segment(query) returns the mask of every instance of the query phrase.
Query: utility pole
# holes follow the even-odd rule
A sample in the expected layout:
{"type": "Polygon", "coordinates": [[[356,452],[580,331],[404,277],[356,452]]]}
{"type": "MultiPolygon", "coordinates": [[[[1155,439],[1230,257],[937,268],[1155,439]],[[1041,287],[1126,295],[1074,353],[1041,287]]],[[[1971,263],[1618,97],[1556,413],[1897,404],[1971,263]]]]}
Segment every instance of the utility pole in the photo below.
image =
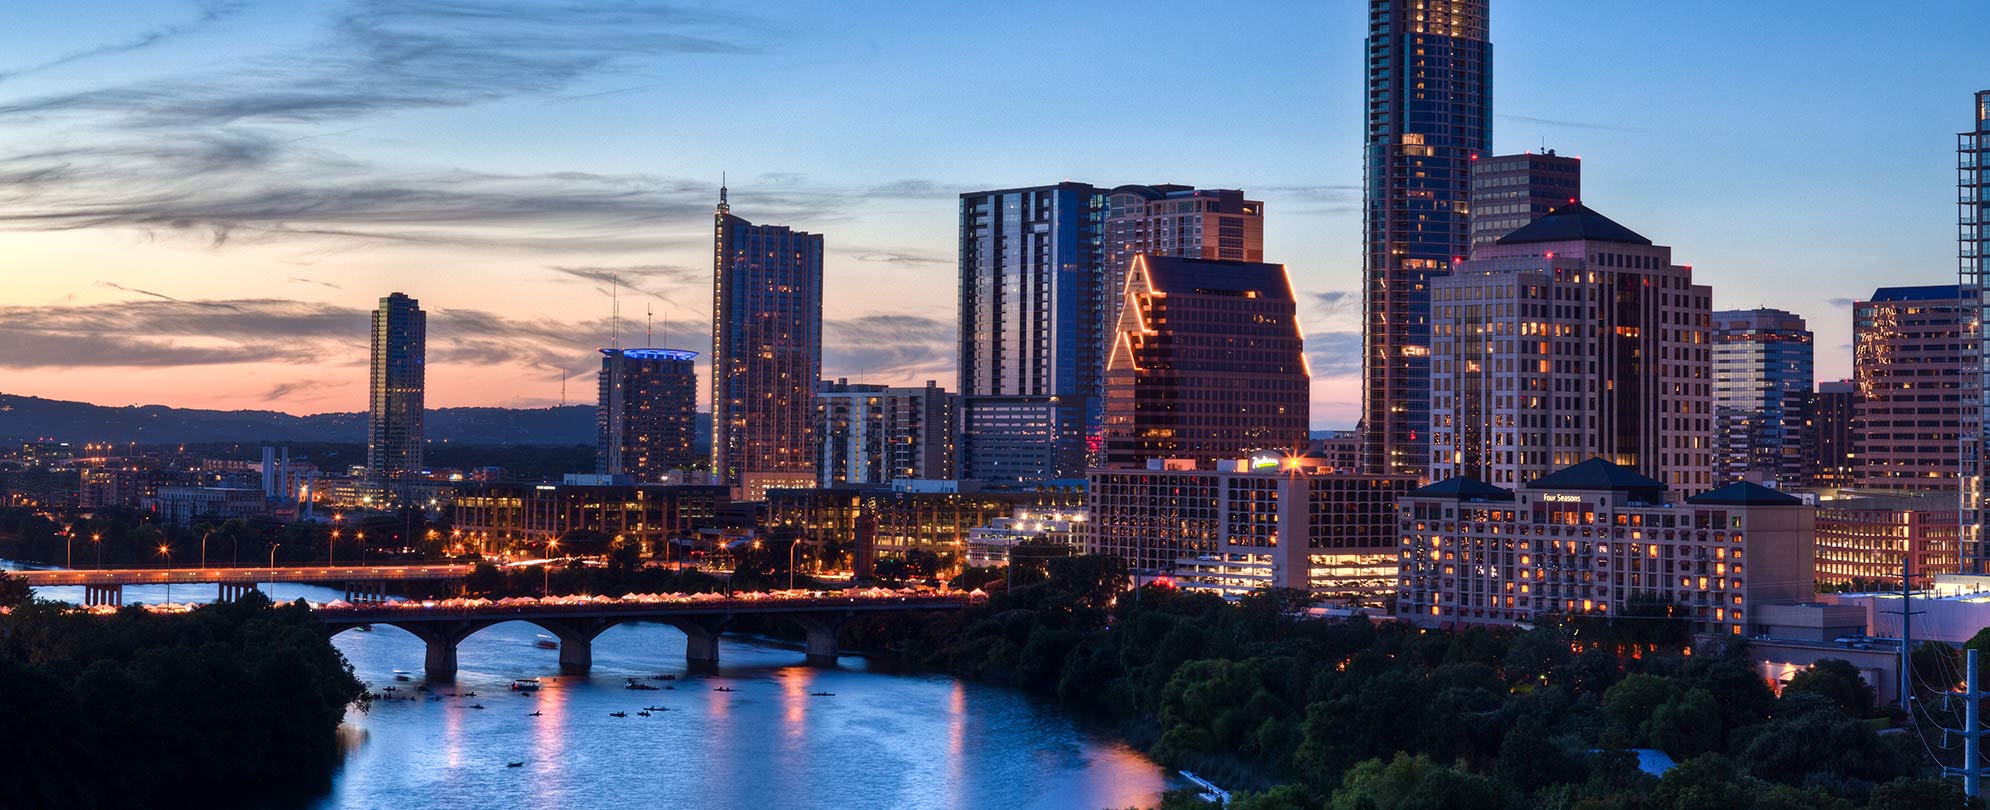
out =
{"type": "Polygon", "coordinates": [[[1911,609],[1911,544],[1909,544],[1902,565],[1902,608],[1898,612],[1902,618],[1898,704],[1911,718],[1913,693],[1911,673],[1911,616],[1918,612],[1911,609]]]}
{"type": "MultiPolygon", "coordinates": [[[[1944,768],[1944,776],[1962,776],[1966,795],[1973,798],[1981,795],[1981,777],[1985,769],[1980,761],[1981,738],[1986,734],[1979,721],[1979,701],[1987,694],[1980,690],[1978,664],[1978,650],[1971,649],[1966,651],[1965,688],[1959,695],[1964,701],[1965,711],[1965,727],[1961,730],[1942,728],[1945,733],[1959,734],[1964,740],[1964,765],[1958,768],[1944,768]]],[[[1949,696],[1959,694],[1950,691],[1949,696]]]]}

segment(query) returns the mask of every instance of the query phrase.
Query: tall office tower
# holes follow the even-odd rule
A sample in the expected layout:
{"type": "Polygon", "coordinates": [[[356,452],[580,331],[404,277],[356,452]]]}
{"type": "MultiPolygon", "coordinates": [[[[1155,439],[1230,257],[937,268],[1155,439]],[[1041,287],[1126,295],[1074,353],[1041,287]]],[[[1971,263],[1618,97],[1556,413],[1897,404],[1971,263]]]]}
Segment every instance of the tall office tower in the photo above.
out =
{"type": "Polygon", "coordinates": [[[712,366],[713,472],[721,482],[742,487],[743,495],[756,495],[771,486],[812,486],[814,479],[814,393],[821,367],[823,236],[772,225],[757,225],[731,214],[724,187],[715,214],[715,262],[712,366]]]}
{"type": "Polygon", "coordinates": [[[605,475],[627,475],[639,483],[662,482],[669,471],[688,469],[695,461],[693,438],[696,413],[696,352],[653,348],[629,349],[600,349],[603,359],[598,378],[597,447],[596,472],[605,475]]]}
{"type": "Polygon", "coordinates": [[[1818,382],[1809,417],[1809,427],[1813,438],[1807,443],[1814,451],[1813,459],[1808,466],[1809,486],[1820,488],[1851,487],[1855,482],[1856,461],[1855,422],[1856,387],[1851,380],[1818,382]]]}
{"type": "Polygon", "coordinates": [[[1711,361],[1708,349],[1711,290],[1693,283],[1691,268],[1671,263],[1671,251],[1579,204],[1567,205],[1501,239],[1432,284],[1432,345],[1428,477],[1435,482],[1462,475],[1503,487],[1521,486],[1553,471],[1597,456],[1636,470],[1688,495],[1713,488],[1711,361]]]}
{"type": "Polygon", "coordinates": [[[1964,423],[1976,415],[1975,393],[1962,390],[1967,355],[1963,345],[1964,319],[1977,316],[1975,292],[1954,285],[1879,288],[1869,300],[1854,304],[1854,379],[1857,390],[1855,425],[1857,463],[1854,479],[1859,488],[1913,491],[1957,490],[1958,466],[1964,423]]]}
{"type": "MultiPolygon", "coordinates": [[[[1263,262],[1263,202],[1245,199],[1241,190],[1198,189],[1180,185],[1123,185],[1106,193],[1105,238],[1107,261],[1105,321],[1108,331],[1117,328],[1127,274],[1136,255],[1165,256],[1263,262]]],[[[1107,357],[1113,351],[1108,336],[1107,357]]]]}
{"type": "Polygon", "coordinates": [[[1372,473],[1424,474],[1429,457],[1430,283],[1468,255],[1472,157],[1492,151],[1492,48],[1488,40],[1488,0],[1370,0],[1366,69],[1367,91],[1364,174],[1364,311],[1363,396],[1364,466],[1372,473]]]}
{"type": "Polygon", "coordinates": [[[1029,485],[1082,477],[1088,453],[1097,449],[1102,425],[1099,397],[1105,340],[1105,259],[1102,231],[1105,194],[1091,185],[1067,182],[1051,186],[967,193],[961,196],[959,291],[960,330],[959,387],[961,396],[960,473],[963,478],[1003,484],[1029,485]]]}
{"type": "Polygon", "coordinates": [[[1959,283],[1975,306],[1964,322],[1968,364],[1965,382],[1972,404],[1961,450],[1962,514],[1962,570],[1972,573],[1990,573],[1990,501],[1986,501],[1983,456],[1986,447],[1990,447],[1990,421],[1981,417],[1990,399],[1990,334],[1983,329],[1986,276],[1990,269],[1990,217],[1990,89],[1975,93],[1972,127],[1958,136],[1958,180],[1959,224],[1958,229],[1959,283]]]}
{"type": "Polygon", "coordinates": [[[1814,381],[1813,336],[1802,317],[1782,310],[1762,309],[1721,311],[1713,314],[1713,358],[1716,462],[1722,482],[1745,479],[1782,486],[1802,485],[1813,450],[1804,444],[1812,438],[1806,430],[1814,381]]]}
{"type": "Polygon", "coordinates": [[[1558,156],[1553,149],[1541,154],[1529,153],[1484,157],[1471,161],[1472,185],[1470,211],[1470,249],[1475,251],[1563,205],[1578,201],[1581,195],[1581,163],[1579,158],[1558,156]]]}
{"type": "Polygon", "coordinates": [[[820,384],[816,398],[816,416],[819,447],[816,468],[819,487],[886,484],[903,479],[944,480],[954,478],[955,435],[955,397],[930,380],[923,388],[856,384],[840,380],[820,384]]]}
{"type": "Polygon", "coordinates": [[[1148,256],[1143,254],[1133,258],[1106,376],[1105,453],[1107,466],[1143,466],[1148,459],[1190,459],[1212,463],[1239,458],[1267,449],[1301,452],[1308,443],[1310,378],[1296,316],[1296,300],[1283,264],[1148,256]]]}
{"type": "Polygon", "coordinates": [[[371,343],[368,466],[370,482],[387,493],[401,492],[398,485],[420,475],[423,468],[425,388],[425,314],[417,300],[397,291],[383,298],[371,318],[371,343]]]}

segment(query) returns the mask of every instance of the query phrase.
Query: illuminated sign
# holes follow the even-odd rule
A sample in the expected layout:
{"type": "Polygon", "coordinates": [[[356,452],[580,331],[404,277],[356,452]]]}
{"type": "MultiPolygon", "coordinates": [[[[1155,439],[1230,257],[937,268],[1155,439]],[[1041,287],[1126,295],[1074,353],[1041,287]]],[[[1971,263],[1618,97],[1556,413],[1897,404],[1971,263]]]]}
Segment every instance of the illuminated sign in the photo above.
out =
{"type": "Polygon", "coordinates": [[[1276,469],[1282,465],[1283,455],[1278,453],[1268,452],[1252,455],[1249,459],[1249,466],[1252,471],[1271,469],[1276,469]]]}
{"type": "Polygon", "coordinates": [[[1582,497],[1578,495],[1554,493],[1543,494],[1543,498],[1546,502],[1569,503],[1577,503],[1582,502],[1582,497]]]}
{"type": "Polygon", "coordinates": [[[694,351],[642,348],[621,350],[615,349],[605,349],[599,350],[605,355],[612,355],[619,352],[624,358],[638,360],[680,360],[684,361],[693,360],[698,354],[694,351]]]}

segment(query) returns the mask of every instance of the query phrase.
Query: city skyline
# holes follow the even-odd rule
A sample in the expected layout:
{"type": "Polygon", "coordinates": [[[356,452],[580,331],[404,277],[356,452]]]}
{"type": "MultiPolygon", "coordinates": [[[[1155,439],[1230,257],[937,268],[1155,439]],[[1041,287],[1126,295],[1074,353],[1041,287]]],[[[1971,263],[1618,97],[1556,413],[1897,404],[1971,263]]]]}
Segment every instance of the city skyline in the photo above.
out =
{"type": "MultiPolygon", "coordinates": [[[[1057,10],[1050,26],[967,9],[888,13],[880,7],[796,7],[778,19],[682,9],[665,14],[587,6],[559,21],[517,6],[474,19],[449,6],[324,3],[290,14],[251,4],[148,6],[104,2],[80,15],[30,8],[1,40],[14,60],[0,69],[0,175],[13,181],[0,217],[0,256],[10,282],[0,299],[6,392],[101,403],[272,409],[298,413],[363,409],[366,313],[385,292],[403,289],[431,311],[430,403],[532,407],[585,401],[596,347],[611,344],[606,277],[621,275],[625,298],[657,310],[656,346],[698,350],[708,338],[704,222],[722,170],[753,218],[827,235],[823,376],[894,386],[954,377],[956,209],[960,192],[1077,180],[1102,185],[1168,182],[1241,190],[1266,204],[1265,257],[1291,268],[1314,370],[1313,428],[1352,427],[1359,399],[1361,5],[1270,5],[1212,25],[1166,14],[1114,22],[1159,47],[1252,48],[1258,69],[1224,77],[1189,59],[1157,65],[1163,84],[1225,94],[1249,113],[1247,127],[1185,129],[1138,151],[1095,142],[1040,142],[1031,116],[1009,120],[948,97],[948,51],[993,29],[1050,52],[1088,36],[1111,10],[1057,10]],[[780,114],[821,116],[808,138],[722,123],[780,114]],[[764,99],[701,86],[725,75],[790,82],[764,99]],[[800,66],[825,61],[876,98],[822,86],[800,66]],[[932,111],[887,131],[870,122],[906,102],[932,111]],[[444,56],[391,61],[379,49],[434,44],[444,56]],[[720,125],[692,126],[674,116],[694,108],[720,125]],[[309,60],[271,57],[294,45],[313,45],[309,60]],[[987,127],[959,140],[937,133],[987,127]],[[907,77],[911,64],[945,67],[907,77]]],[[[1794,3],[1728,8],[1709,3],[1661,20],[1577,3],[1504,4],[1493,16],[1496,154],[1546,147],[1587,158],[1585,198],[1674,246],[1725,309],[1771,306],[1802,314],[1818,334],[1818,379],[1849,378],[1850,302],[1881,283],[1938,284],[1953,279],[1953,153],[1959,103],[1982,84],[1964,43],[1990,12],[1964,3],[1909,16],[1850,8],[1797,15],[1794,3]],[[1675,45],[1647,60],[1608,59],[1654,38],[1675,45]],[[1809,47],[1823,36],[1852,45],[1822,54],[1809,47]]],[[[1151,87],[1047,92],[1034,116],[1131,114],[1172,92],[1151,87]]],[[[1028,69],[1046,83],[1078,63],[1060,56],[1028,69]]]]}

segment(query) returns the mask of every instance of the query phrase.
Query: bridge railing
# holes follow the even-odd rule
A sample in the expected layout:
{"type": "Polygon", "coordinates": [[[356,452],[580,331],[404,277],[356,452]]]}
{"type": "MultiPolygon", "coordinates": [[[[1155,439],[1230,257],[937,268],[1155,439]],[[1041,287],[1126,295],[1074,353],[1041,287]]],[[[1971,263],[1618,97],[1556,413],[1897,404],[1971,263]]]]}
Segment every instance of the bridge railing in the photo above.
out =
{"type": "Polygon", "coordinates": [[[540,598],[522,597],[497,600],[463,599],[385,602],[374,604],[327,603],[313,606],[321,615],[383,617],[415,615],[432,616],[469,616],[520,613],[545,614],[615,612],[657,612],[675,609],[747,609],[762,607],[814,609],[901,604],[908,606],[958,607],[984,600],[986,596],[978,591],[967,593],[862,593],[858,594],[836,593],[806,596],[779,596],[755,593],[726,595],[633,595],[629,597],[540,598]]]}

